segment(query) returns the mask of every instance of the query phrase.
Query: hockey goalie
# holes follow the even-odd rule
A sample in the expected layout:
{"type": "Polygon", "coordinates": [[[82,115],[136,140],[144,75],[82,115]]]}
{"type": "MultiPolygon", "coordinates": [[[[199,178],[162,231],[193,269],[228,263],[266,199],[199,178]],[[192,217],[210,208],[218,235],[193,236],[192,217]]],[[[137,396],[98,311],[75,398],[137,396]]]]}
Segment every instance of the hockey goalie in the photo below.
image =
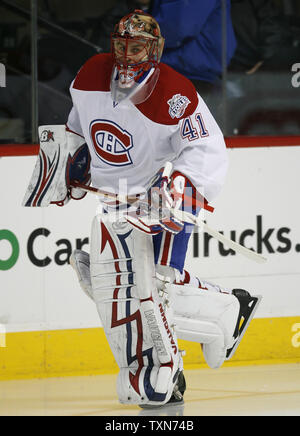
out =
{"type": "Polygon", "coordinates": [[[95,217],[92,224],[89,254],[78,249],[72,254],[70,262],[77,274],[82,289],[94,301],[111,350],[120,369],[117,380],[117,393],[121,403],[152,407],[182,403],[186,387],[183,371],[183,360],[178,345],[178,339],[197,342],[201,345],[205,360],[211,368],[218,368],[232,356],[257,308],[260,299],[241,289],[224,289],[191,274],[184,269],[187,247],[194,225],[185,220],[185,213],[197,216],[202,209],[213,211],[209,203],[220,193],[227,171],[227,156],[223,135],[206,105],[189,80],[159,61],[165,44],[158,23],[147,13],[137,10],[119,20],[111,37],[111,53],[95,55],[83,65],[70,87],[73,105],[66,125],[41,126],[39,130],[40,140],[40,153],[23,204],[29,207],[46,207],[53,203],[63,207],[71,200],[84,198],[88,185],[112,194],[99,197],[104,211],[95,217]]]}

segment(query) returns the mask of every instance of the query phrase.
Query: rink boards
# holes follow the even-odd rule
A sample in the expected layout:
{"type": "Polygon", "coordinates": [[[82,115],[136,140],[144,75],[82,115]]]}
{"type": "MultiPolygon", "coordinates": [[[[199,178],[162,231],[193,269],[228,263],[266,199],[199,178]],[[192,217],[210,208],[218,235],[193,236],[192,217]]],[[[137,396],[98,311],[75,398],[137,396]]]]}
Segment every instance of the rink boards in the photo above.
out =
{"type": "MultiPolygon", "coordinates": [[[[97,210],[98,204],[96,197],[89,196],[80,202],[74,202],[65,208],[29,209],[20,206],[36,160],[35,156],[28,157],[7,157],[0,159],[1,191],[0,258],[1,279],[0,292],[0,379],[41,376],[112,373],[117,370],[99,322],[94,304],[81,292],[75,275],[68,263],[68,256],[75,247],[89,251],[89,236],[91,221],[97,210]]],[[[237,148],[229,149],[230,165],[227,181],[222,193],[214,204],[216,213],[205,215],[207,223],[227,236],[263,254],[269,260],[265,265],[256,264],[232,252],[206,235],[195,233],[191,238],[186,267],[199,276],[228,287],[241,287],[263,296],[262,302],[250,327],[233,359],[225,365],[252,363],[300,361],[300,271],[299,267],[300,245],[298,190],[300,185],[298,164],[300,156],[300,146],[237,148]]],[[[205,366],[199,345],[185,342],[179,345],[186,350],[185,363],[187,367],[205,366]]]]}

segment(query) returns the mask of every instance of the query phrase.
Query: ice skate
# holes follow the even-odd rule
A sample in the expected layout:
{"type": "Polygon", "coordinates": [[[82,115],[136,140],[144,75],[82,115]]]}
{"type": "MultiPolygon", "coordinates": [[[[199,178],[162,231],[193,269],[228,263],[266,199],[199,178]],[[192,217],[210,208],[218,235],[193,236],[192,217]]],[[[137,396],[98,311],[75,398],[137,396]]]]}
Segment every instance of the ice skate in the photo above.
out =
{"type": "Polygon", "coordinates": [[[175,386],[172,395],[170,399],[166,404],[167,405],[179,405],[184,403],[184,399],[183,399],[186,388],[186,381],[183,372],[182,370],[179,374],[176,385],[175,386]]]}
{"type": "Polygon", "coordinates": [[[232,358],[247,329],[251,320],[254,316],[262,297],[258,295],[256,296],[251,296],[250,293],[242,289],[235,289],[231,292],[238,300],[240,304],[240,309],[235,331],[234,332],[234,343],[232,347],[227,350],[226,357],[226,361],[232,358]]]}

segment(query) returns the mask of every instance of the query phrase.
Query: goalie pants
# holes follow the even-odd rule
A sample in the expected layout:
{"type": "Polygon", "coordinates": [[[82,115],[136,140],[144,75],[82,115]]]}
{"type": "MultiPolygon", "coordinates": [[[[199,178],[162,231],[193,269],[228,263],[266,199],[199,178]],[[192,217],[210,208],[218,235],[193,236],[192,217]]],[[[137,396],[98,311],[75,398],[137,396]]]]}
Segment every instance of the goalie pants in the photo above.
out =
{"type": "Polygon", "coordinates": [[[186,256],[189,240],[193,231],[194,225],[185,223],[184,229],[179,233],[175,235],[165,231],[153,236],[154,253],[155,259],[155,264],[173,267],[174,268],[180,271],[181,275],[183,273],[186,256]]]}

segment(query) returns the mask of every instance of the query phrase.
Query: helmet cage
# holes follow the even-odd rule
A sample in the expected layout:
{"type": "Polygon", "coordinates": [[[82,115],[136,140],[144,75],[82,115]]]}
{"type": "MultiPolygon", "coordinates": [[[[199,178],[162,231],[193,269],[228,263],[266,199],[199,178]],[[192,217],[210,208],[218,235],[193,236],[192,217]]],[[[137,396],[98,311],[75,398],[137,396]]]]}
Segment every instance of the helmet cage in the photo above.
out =
{"type": "Polygon", "coordinates": [[[158,38],[149,38],[145,36],[127,36],[129,35],[122,36],[118,33],[112,34],[111,43],[112,45],[111,50],[113,57],[114,63],[119,71],[121,80],[122,80],[122,75],[127,75],[136,81],[142,76],[144,72],[149,70],[152,67],[156,67],[159,62],[159,43],[158,38]]]}

